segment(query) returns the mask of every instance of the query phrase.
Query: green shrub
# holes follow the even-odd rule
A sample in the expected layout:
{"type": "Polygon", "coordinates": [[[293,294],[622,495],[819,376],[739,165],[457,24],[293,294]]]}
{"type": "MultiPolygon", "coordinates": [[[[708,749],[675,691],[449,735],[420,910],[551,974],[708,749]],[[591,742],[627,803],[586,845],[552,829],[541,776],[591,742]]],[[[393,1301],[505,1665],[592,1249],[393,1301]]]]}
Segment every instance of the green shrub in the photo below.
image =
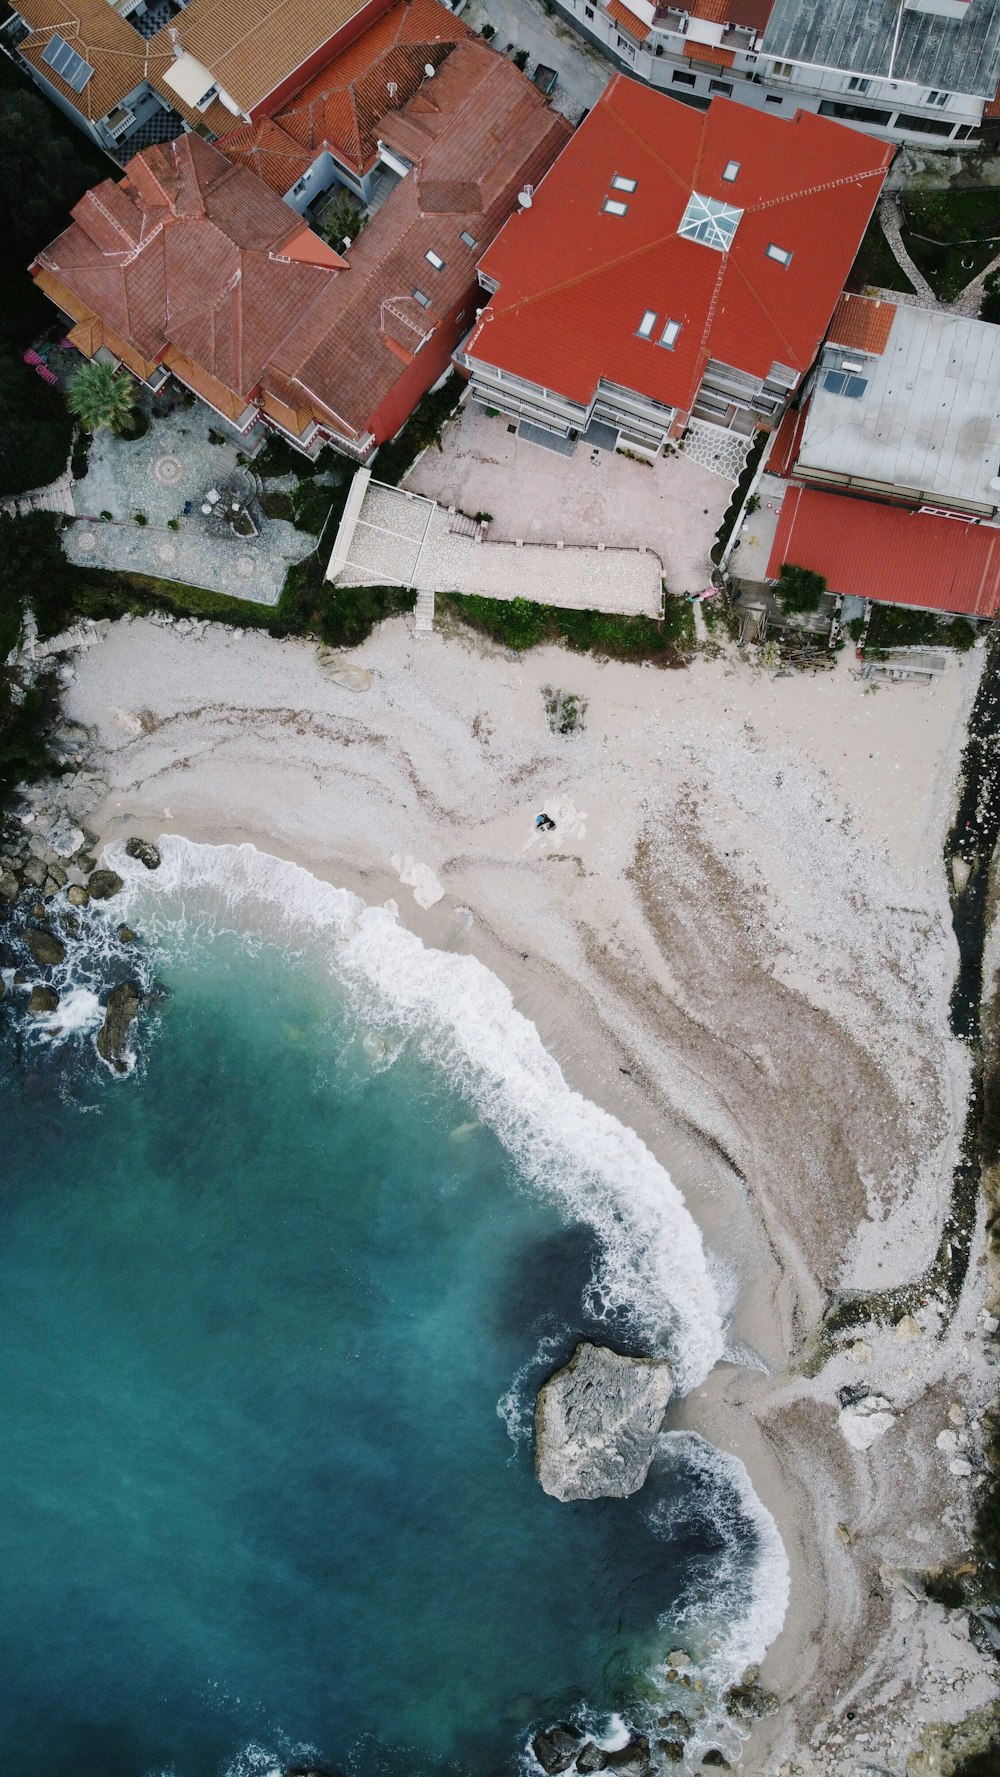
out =
{"type": "Polygon", "coordinates": [[[520,71],[524,71],[527,65],[529,57],[527,49],[520,49],[515,52],[512,58],[513,63],[520,71]]]}
{"type": "Polygon", "coordinates": [[[590,611],[575,611],[538,604],[522,599],[503,601],[451,593],[438,602],[470,626],[518,653],[546,642],[559,642],[578,652],[590,652],[599,657],[633,661],[648,659],[664,664],[681,664],[680,650],[694,646],[694,628],[691,607],[685,600],[667,598],[663,620],[646,617],[625,617],[590,611]]]}
{"type": "Polygon", "coordinates": [[[148,524],[148,517],[142,512],[137,512],[133,515],[134,521],[138,526],[143,527],[148,524]]]}
{"type": "Polygon", "coordinates": [[[412,610],[416,600],[416,593],[406,588],[387,586],[351,588],[327,585],[320,597],[317,610],[319,632],[323,641],[333,647],[355,647],[368,638],[377,623],[389,616],[412,610]]]}
{"type": "Polygon", "coordinates": [[[114,521],[114,515],[109,509],[101,509],[100,518],[105,521],[114,521]]]}
{"type": "Polygon", "coordinates": [[[774,591],[786,614],[810,614],[818,611],[827,588],[827,582],[823,576],[813,571],[785,561],[782,565],[774,591]]]}
{"type": "Polygon", "coordinates": [[[757,432],[747,457],[746,462],[723,518],[710,553],[711,563],[718,565],[741,510],[769,437],[768,433],[762,430],[757,432]]]}
{"type": "Polygon", "coordinates": [[[279,490],[266,490],[261,499],[261,506],[266,517],[273,520],[281,520],[289,522],[295,522],[295,505],[290,494],[279,490]]]}
{"type": "Polygon", "coordinates": [[[964,652],[974,645],[977,631],[965,618],[943,618],[934,613],[903,606],[875,603],[866,639],[866,652],[897,647],[948,646],[964,652]]]}
{"type": "Polygon", "coordinates": [[[168,528],[175,532],[180,531],[180,520],[176,516],[167,521],[168,528]]]}

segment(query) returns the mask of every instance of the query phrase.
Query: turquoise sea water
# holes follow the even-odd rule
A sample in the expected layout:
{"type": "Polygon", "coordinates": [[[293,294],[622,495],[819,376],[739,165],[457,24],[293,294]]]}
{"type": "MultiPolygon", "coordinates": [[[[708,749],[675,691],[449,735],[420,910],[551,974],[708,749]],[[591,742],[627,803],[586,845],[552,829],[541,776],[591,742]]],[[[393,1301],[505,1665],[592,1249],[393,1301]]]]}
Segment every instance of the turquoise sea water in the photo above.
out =
{"type": "Polygon", "coordinates": [[[534,1480],[529,1426],[536,1386],[584,1334],[648,1346],[633,1302],[609,1299],[606,1241],[566,1193],[543,1190],[488,1094],[411,1013],[379,1017],[371,977],[338,980],[325,963],[329,932],[279,930],[260,898],[242,909],[253,943],[207,888],[182,894],[184,857],[171,884],[135,883],[128,916],[152,935],[142,965],[169,993],[143,1014],[133,1074],[114,1081],[96,1060],[87,992],[130,966],[99,925],[81,938],[63,984],[77,983],[77,1033],[29,1032],[10,1015],[3,1040],[5,1185],[0,1196],[0,1523],[0,1662],[5,1765],[23,1777],[192,1777],[276,1769],[305,1755],[359,1776],[514,1771],[531,1729],[573,1714],[601,1728],[614,1710],[636,1720],[665,1703],[650,1679],[678,1632],[718,1670],[747,1661],[774,1627],[775,1546],[743,1478],[694,1439],[666,1438],[648,1486],[632,1500],[559,1505],[534,1480]]]}

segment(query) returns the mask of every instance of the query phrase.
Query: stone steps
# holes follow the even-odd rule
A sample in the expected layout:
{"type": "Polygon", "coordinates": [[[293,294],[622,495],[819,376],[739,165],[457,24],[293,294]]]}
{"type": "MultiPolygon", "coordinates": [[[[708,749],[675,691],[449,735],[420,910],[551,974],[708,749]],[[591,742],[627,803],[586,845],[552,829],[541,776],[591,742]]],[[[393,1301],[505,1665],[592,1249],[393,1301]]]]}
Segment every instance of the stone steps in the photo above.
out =
{"type": "Polygon", "coordinates": [[[430,591],[420,591],[417,595],[414,628],[417,635],[433,634],[435,610],[435,594],[430,591]]]}

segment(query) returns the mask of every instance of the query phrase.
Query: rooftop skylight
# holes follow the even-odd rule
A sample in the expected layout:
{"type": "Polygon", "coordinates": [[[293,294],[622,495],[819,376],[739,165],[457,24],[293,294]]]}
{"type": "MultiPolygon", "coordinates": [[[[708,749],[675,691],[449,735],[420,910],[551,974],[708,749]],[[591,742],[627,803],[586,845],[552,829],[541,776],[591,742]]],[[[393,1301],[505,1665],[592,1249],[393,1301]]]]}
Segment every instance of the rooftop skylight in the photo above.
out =
{"type": "Polygon", "coordinates": [[[637,180],[620,175],[615,175],[612,180],[612,187],[616,190],[631,193],[637,189],[637,180]]]}
{"type": "Polygon", "coordinates": [[[721,201],[693,192],[689,200],[677,232],[681,237],[693,240],[722,252],[729,251],[743,211],[721,201]]]}
{"type": "Polygon", "coordinates": [[[605,212],[618,216],[623,216],[627,214],[628,210],[628,204],[608,197],[605,201],[602,207],[605,212]]]}
{"type": "Polygon", "coordinates": [[[727,182],[734,182],[739,174],[741,166],[740,162],[735,160],[731,160],[727,162],[722,174],[723,180],[727,182]]]}

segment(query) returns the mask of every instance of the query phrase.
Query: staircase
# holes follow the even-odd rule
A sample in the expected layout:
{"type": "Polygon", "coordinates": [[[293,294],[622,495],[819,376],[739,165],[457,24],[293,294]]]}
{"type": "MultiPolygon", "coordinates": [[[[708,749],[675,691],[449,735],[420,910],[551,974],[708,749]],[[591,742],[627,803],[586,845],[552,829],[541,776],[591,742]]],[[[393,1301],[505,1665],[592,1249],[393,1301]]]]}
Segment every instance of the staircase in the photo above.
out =
{"type": "Polygon", "coordinates": [[[474,518],[460,511],[456,511],[450,515],[448,527],[450,533],[458,536],[477,538],[480,531],[480,523],[474,518]]]}
{"type": "Polygon", "coordinates": [[[433,591],[423,591],[418,591],[415,608],[415,620],[414,629],[416,636],[433,634],[435,610],[435,595],[433,591]]]}

